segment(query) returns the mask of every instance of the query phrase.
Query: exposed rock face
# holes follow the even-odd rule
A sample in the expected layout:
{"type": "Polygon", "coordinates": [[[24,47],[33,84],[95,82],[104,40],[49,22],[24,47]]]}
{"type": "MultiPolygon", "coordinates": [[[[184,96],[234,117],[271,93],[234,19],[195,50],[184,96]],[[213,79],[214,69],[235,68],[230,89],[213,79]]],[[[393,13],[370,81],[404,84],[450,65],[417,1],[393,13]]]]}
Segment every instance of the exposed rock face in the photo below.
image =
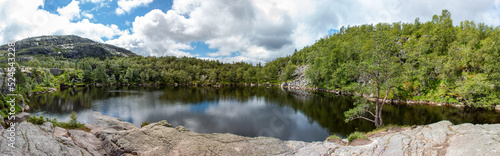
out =
{"type": "Polygon", "coordinates": [[[287,82],[287,86],[291,88],[306,88],[311,83],[309,79],[305,76],[305,73],[308,68],[308,66],[298,66],[296,70],[294,72],[292,76],[294,77],[292,80],[287,82]]]}
{"type": "Polygon", "coordinates": [[[291,152],[285,142],[274,138],[261,137],[253,138],[244,137],[231,134],[201,134],[192,132],[181,126],[175,128],[166,121],[162,121],[145,126],[141,128],[132,127],[133,125],[129,123],[118,121],[112,118],[104,116],[95,112],[94,117],[95,122],[89,125],[96,136],[103,142],[103,146],[110,155],[123,155],[127,154],[142,155],[277,155],[291,152]],[[100,125],[111,126],[108,128],[100,125]]]}
{"type": "Polygon", "coordinates": [[[50,126],[46,125],[41,126],[37,126],[27,122],[23,122],[16,126],[15,144],[13,145],[17,148],[12,148],[7,145],[12,142],[9,141],[9,133],[7,133],[7,129],[0,130],[1,134],[0,155],[80,155],[91,156],[92,154],[85,149],[75,144],[75,143],[71,138],[63,137],[55,137],[51,132],[50,126]]]}
{"type": "Polygon", "coordinates": [[[282,141],[278,139],[266,137],[258,137],[252,138],[228,134],[201,134],[190,131],[182,126],[174,127],[166,121],[162,121],[138,128],[130,123],[121,121],[115,118],[103,115],[99,113],[94,113],[92,123],[85,126],[91,129],[90,133],[79,130],[66,130],[59,127],[54,127],[50,122],[39,126],[24,122],[20,123],[16,128],[16,149],[8,148],[7,129],[0,129],[1,138],[0,149],[0,155],[130,155],[392,155],[500,155],[500,124],[488,125],[475,125],[469,124],[453,125],[448,121],[443,121],[433,124],[395,131],[384,132],[374,135],[367,144],[358,146],[341,145],[337,143],[324,141],[322,142],[282,141]]]}
{"type": "Polygon", "coordinates": [[[61,70],[56,68],[52,68],[49,70],[52,75],[56,76],[60,75],[64,73],[64,70],[61,70]]]}
{"type": "MultiPolygon", "coordinates": [[[[96,42],[89,39],[83,38],[73,35],[60,35],[58,36],[42,36],[29,38],[18,41],[16,41],[16,51],[18,56],[27,55],[39,55],[62,56],[66,58],[73,58],[75,59],[87,57],[96,57],[101,58],[117,56],[137,56],[128,50],[111,45],[96,42]]],[[[7,45],[2,45],[4,46],[0,46],[0,51],[7,51],[7,45]]],[[[33,57],[21,57],[25,60],[29,60],[33,57]]]]}
{"type": "Polygon", "coordinates": [[[419,126],[413,129],[403,131],[385,135],[380,137],[370,138],[373,142],[367,145],[361,146],[341,146],[331,153],[333,155],[448,155],[452,156],[457,155],[500,155],[500,124],[488,125],[474,125],[470,124],[454,125],[454,127],[450,121],[443,121],[425,126],[419,126]]]}
{"type": "Polygon", "coordinates": [[[4,86],[3,85],[5,80],[4,79],[4,75],[5,75],[1,70],[0,73],[0,93],[3,93],[4,88],[3,90],[4,86]]]}

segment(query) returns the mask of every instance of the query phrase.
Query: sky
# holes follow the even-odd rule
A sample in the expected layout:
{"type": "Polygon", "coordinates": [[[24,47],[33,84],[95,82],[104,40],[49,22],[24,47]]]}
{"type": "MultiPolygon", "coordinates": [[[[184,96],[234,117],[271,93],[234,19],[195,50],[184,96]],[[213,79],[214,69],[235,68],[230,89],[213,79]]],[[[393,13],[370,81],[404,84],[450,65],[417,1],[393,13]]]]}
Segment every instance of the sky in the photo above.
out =
{"type": "Polygon", "coordinates": [[[368,24],[400,22],[413,22],[418,16],[421,22],[429,21],[434,14],[440,14],[442,9],[448,9],[451,13],[455,25],[464,20],[468,20],[493,26],[500,26],[500,0],[439,0],[409,0],[402,2],[398,0],[286,0],[0,0],[0,45],[29,37],[45,35],[77,35],[94,40],[98,42],[110,44],[128,49],[137,54],[145,56],[186,56],[207,59],[216,59],[225,62],[238,62],[242,61],[250,63],[269,62],[276,58],[291,55],[295,49],[299,50],[330,34],[337,32],[342,26],[368,24]]]}

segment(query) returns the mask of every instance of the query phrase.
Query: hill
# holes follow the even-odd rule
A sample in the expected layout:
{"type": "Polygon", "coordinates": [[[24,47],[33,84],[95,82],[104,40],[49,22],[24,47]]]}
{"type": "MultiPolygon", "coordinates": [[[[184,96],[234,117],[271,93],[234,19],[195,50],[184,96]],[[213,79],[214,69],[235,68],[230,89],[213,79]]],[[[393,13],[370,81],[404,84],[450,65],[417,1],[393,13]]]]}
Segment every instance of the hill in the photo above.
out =
{"type": "Polygon", "coordinates": [[[489,108],[493,105],[500,104],[500,36],[500,27],[493,27],[481,23],[477,24],[472,21],[463,21],[456,25],[452,21],[450,12],[444,9],[441,15],[434,15],[431,21],[421,22],[418,18],[412,23],[401,23],[403,22],[370,24],[342,27],[338,33],[327,36],[287,57],[277,59],[265,66],[277,66],[279,73],[279,80],[283,82],[293,82],[297,77],[293,70],[308,67],[304,74],[313,87],[346,92],[354,92],[367,95],[376,98],[388,95],[388,99],[422,101],[455,104],[463,104],[489,108]]]}
{"type": "MultiPolygon", "coordinates": [[[[117,47],[112,45],[101,43],[96,42],[89,39],[80,37],[75,35],[59,35],[57,36],[42,36],[27,38],[16,42],[16,52],[17,56],[27,56],[25,55],[33,56],[42,55],[57,56],[61,56],[65,58],[78,59],[87,57],[102,58],[117,56],[121,57],[138,56],[130,51],[123,48],[117,47]]],[[[7,51],[7,45],[0,46],[0,51],[7,51]]]]}

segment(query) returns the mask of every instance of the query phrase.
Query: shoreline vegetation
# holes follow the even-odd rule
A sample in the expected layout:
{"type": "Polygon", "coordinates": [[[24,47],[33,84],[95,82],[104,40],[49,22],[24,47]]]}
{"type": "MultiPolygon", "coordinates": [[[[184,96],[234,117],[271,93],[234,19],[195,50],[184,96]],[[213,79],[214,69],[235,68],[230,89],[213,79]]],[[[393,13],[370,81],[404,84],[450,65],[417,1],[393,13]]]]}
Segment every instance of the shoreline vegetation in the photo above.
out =
{"type": "MultiPolygon", "coordinates": [[[[279,87],[289,89],[301,90],[317,92],[325,92],[334,94],[338,95],[355,96],[362,96],[368,99],[374,103],[377,99],[366,95],[362,95],[358,93],[348,93],[340,91],[317,88],[305,87],[299,87],[287,86],[271,84],[224,84],[226,85],[214,84],[216,85],[208,84],[201,85],[195,84],[103,84],[105,85],[99,84],[90,84],[86,85],[67,86],[63,88],[51,88],[47,91],[35,92],[27,96],[30,97],[36,95],[54,92],[60,89],[66,89],[72,87],[87,87],[92,86],[96,87],[117,86],[129,86],[133,85],[140,86],[176,86],[207,87],[215,87],[238,86],[249,86],[251,87],[256,86],[279,87]]],[[[440,102],[424,101],[417,101],[407,100],[405,101],[401,100],[387,99],[385,103],[392,104],[417,105],[443,106],[458,108],[463,108],[468,107],[464,103],[456,104],[440,102]]],[[[500,105],[496,105],[491,109],[500,114],[500,105]]],[[[379,99],[380,102],[384,99],[379,99]]]]}

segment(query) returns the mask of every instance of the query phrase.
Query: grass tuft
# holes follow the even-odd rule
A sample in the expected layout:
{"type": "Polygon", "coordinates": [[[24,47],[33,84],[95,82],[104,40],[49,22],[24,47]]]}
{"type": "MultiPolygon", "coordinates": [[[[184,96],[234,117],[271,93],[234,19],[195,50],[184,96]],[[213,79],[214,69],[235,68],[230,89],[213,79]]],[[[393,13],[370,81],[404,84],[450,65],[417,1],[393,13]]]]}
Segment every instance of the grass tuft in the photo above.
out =
{"type": "Polygon", "coordinates": [[[349,142],[350,142],[357,139],[369,139],[369,138],[365,136],[362,132],[353,132],[355,133],[351,133],[347,138],[349,142]]]}
{"type": "Polygon", "coordinates": [[[332,135],[327,138],[328,139],[342,139],[338,136],[336,135],[332,135]]]}
{"type": "Polygon", "coordinates": [[[367,136],[369,136],[382,132],[384,132],[391,129],[395,129],[409,127],[411,126],[407,125],[398,125],[388,124],[390,125],[385,125],[377,128],[371,131],[366,133],[367,136]]]}

